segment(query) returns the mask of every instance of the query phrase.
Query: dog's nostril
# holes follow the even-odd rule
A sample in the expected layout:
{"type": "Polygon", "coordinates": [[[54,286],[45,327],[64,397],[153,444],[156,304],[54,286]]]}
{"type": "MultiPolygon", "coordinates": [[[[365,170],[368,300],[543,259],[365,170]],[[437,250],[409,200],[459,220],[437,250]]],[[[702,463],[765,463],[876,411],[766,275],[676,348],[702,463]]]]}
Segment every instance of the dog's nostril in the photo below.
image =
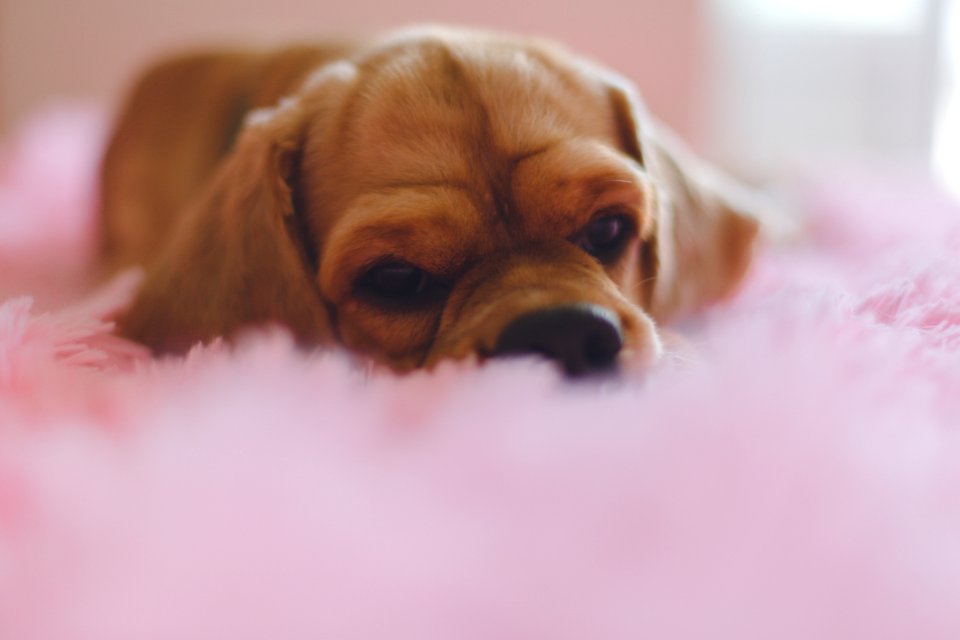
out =
{"type": "Polygon", "coordinates": [[[621,332],[618,329],[616,332],[606,331],[597,331],[591,334],[584,343],[584,356],[588,365],[597,368],[602,368],[608,366],[614,362],[623,345],[621,332]]]}
{"type": "Polygon", "coordinates": [[[538,354],[557,361],[569,375],[579,375],[611,369],[615,365],[617,356],[623,347],[623,338],[619,320],[614,313],[598,305],[586,304],[577,304],[540,310],[525,314],[512,321],[501,333],[494,351],[495,355],[538,354]]]}

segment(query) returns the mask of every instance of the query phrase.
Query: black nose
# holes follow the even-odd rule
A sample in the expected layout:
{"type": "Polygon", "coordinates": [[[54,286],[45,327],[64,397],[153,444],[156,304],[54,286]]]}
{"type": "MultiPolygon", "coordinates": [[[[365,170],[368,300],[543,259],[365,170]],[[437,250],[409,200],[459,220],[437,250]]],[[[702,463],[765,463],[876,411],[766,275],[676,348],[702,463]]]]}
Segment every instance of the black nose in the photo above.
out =
{"type": "Polygon", "coordinates": [[[608,309],[592,304],[575,304],[530,312],[515,319],[502,331],[495,349],[495,355],[539,354],[558,362],[568,375],[579,375],[612,369],[623,344],[623,335],[618,317],[608,309]]]}

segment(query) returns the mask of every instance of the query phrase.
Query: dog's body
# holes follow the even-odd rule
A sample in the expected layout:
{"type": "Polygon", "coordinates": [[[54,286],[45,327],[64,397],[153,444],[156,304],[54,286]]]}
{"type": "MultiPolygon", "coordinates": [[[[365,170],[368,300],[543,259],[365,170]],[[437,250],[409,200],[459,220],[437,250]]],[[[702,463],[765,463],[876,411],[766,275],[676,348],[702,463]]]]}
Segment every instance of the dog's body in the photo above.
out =
{"type": "Polygon", "coordinates": [[[365,44],[345,43],[261,53],[214,53],[184,57],[161,64],[142,77],[121,115],[103,167],[103,218],[105,261],[113,268],[142,265],[146,273],[141,292],[119,325],[126,334],[161,351],[176,351],[254,323],[282,322],[304,343],[338,343],[402,370],[450,358],[533,351],[558,359],[572,372],[607,366],[628,351],[649,363],[660,349],[655,324],[729,294],[746,270],[757,225],[726,182],[717,179],[646,116],[627,87],[611,74],[544,43],[470,32],[429,30],[365,44]]]}

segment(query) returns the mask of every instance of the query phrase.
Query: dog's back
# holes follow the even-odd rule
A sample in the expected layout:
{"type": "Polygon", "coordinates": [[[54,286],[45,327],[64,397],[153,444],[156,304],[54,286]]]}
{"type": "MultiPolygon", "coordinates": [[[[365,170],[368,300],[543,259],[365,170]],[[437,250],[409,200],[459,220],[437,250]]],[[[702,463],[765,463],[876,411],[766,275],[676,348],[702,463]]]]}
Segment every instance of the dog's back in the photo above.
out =
{"type": "Polygon", "coordinates": [[[122,108],[103,161],[101,188],[101,223],[103,262],[109,271],[151,263],[167,240],[192,197],[200,190],[231,146],[249,110],[273,105],[283,96],[292,93],[311,72],[328,61],[347,55],[354,47],[348,42],[309,46],[296,46],[269,52],[243,51],[220,51],[189,54],[162,61],[141,75],[122,108]]]}

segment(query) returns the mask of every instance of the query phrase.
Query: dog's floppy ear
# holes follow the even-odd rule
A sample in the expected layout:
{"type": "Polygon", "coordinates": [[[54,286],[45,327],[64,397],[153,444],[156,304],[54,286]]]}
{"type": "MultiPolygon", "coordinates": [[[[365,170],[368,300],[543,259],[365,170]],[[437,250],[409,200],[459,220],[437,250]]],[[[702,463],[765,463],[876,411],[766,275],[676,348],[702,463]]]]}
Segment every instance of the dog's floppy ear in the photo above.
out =
{"type": "Polygon", "coordinates": [[[672,133],[649,116],[628,84],[614,80],[609,92],[623,149],[641,164],[654,182],[655,233],[644,245],[642,257],[642,297],[647,310],[658,320],[669,320],[697,310],[732,293],[749,267],[759,229],[756,207],[746,190],[692,154],[672,133]]]}
{"type": "Polygon", "coordinates": [[[156,263],[148,266],[140,292],[128,312],[118,320],[121,332],[162,352],[185,350],[196,342],[231,334],[239,325],[276,320],[288,326],[301,341],[324,341],[330,330],[326,311],[313,277],[316,258],[305,219],[295,211],[296,197],[294,192],[305,125],[304,107],[297,99],[288,99],[274,109],[251,113],[235,144],[204,191],[197,198],[156,263]]]}

